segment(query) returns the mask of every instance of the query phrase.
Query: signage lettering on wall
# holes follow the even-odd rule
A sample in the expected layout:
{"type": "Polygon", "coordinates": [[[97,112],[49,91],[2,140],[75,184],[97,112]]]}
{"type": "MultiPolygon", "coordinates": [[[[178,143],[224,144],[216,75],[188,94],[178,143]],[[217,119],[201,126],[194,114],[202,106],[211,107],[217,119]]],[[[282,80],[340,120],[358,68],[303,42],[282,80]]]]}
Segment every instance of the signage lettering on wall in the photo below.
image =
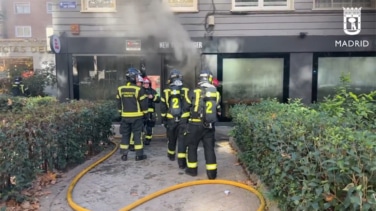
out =
{"type": "MultiPolygon", "coordinates": [[[[173,43],[165,42],[160,42],[159,44],[159,48],[161,49],[165,49],[174,48],[174,44],[173,43]]],[[[191,45],[186,47],[191,47],[195,48],[200,49],[203,47],[202,42],[192,42],[188,45],[191,45]]]]}
{"type": "Polygon", "coordinates": [[[361,47],[365,48],[370,46],[370,42],[367,40],[335,40],[335,47],[361,47]]]}
{"type": "Polygon", "coordinates": [[[47,50],[45,46],[0,46],[0,53],[24,53],[28,52],[35,53],[43,53],[47,52],[47,50]]]}
{"type": "Polygon", "coordinates": [[[126,40],[126,51],[141,51],[141,41],[139,40],[126,40]]]}

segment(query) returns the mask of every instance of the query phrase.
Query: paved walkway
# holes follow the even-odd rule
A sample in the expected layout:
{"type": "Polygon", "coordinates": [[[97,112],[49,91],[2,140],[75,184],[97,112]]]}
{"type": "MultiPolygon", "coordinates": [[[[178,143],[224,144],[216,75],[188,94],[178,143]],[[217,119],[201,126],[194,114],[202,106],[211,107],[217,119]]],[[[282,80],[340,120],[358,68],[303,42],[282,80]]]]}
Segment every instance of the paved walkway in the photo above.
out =
{"type": "MultiPolygon", "coordinates": [[[[198,152],[199,158],[198,177],[192,177],[184,174],[184,171],[179,169],[176,161],[169,161],[167,157],[167,142],[165,138],[161,138],[152,141],[151,145],[145,147],[145,152],[148,156],[148,160],[134,161],[134,152],[128,153],[128,161],[121,161],[119,151],[83,176],[76,186],[73,192],[73,200],[81,206],[93,211],[116,211],[130,204],[143,197],[158,191],[177,184],[194,180],[207,179],[206,174],[203,149],[201,145],[198,152]]],[[[246,211],[256,211],[260,203],[256,195],[241,188],[225,185],[210,184],[187,187],[168,193],[143,204],[134,210],[158,211],[163,210],[183,211],[187,210],[204,211],[225,211],[229,210],[246,211]],[[224,193],[229,191],[229,194],[224,193]]],[[[218,179],[230,180],[240,182],[247,182],[248,178],[242,167],[238,165],[236,155],[229,145],[227,133],[231,127],[218,126],[216,136],[217,140],[216,149],[218,168],[218,179]]],[[[62,211],[72,210],[66,202],[66,193],[70,182],[78,173],[104,155],[110,151],[108,150],[70,171],[56,184],[50,188],[51,194],[41,198],[41,210],[62,211]]],[[[164,134],[164,128],[158,125],[155,129],[155,134],[164,134]]]]}

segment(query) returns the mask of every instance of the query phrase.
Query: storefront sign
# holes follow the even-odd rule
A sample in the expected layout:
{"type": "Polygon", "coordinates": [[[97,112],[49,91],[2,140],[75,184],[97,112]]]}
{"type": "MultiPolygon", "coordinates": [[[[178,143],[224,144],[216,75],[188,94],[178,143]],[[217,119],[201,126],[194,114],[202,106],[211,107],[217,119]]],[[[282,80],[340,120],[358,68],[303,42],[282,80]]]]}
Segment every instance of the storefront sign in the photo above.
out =
{"type": "Polygon", "coordinates": [[[53,35],[52,37],[51,35],[51,44],[50,42],[51,46],[52,52],[57,54],[60,53],[61,48],[61,44],[60,39],[57,35],[53,35]]]}
{"type": "MultiPolygon", "coordinates": [[[[160,42],[159,44],[159,48],[163,49],[174,48],[174,44],[173,43],[165,42],[160,42]]],[[[202,49],[203,45],[202,46],[202,42],[193,42],[188,45],[190,46],[187,46],[188,48],[191,47],[199,49],[202,49]]]]}
{"type": "Polygon", "coordinates": [[[335,40],[334,44],[336,48],[339,47],[346,47],[350,48],[354,47],[361,48],[366,48],[370,46],[370,42],[367,40],[335,40]]]}
{"type": "Polygon", "coordinates": [[[126,40],[126,51],[141,51],[141,41],[139,40],[126,40]]]}
{"type": "Polygon", "coordinates": [[[35,53],[43,53],[47,52],[46,46],[0,46],[0,53],[24,53],[28,52],[35,53]]]}

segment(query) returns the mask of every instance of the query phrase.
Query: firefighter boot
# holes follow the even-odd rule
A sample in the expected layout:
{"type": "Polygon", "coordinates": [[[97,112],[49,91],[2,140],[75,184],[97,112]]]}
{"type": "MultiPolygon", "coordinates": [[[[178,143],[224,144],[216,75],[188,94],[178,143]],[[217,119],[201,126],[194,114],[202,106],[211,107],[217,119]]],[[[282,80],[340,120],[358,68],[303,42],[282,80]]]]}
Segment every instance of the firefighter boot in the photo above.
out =
{"type": "Polygon", "coordinates": [[[178,164],[180,169],[185,169],[186,167],[186,159],[184,158],[178,158],[178,164]]]}
{"type": "Polygon", "coordinates": [[[167,155],[170,161],[175,161],[175,154],[170,154],[168,153],[167,155]]]}
{"type": "Polygon", "coordinates": [[[186,174],[195,177],[193,176],[197,176],[197,168],[186,168],[185,171],[186,174]]]}
{"type": "Polygon", "coordinates": [[[150,145],[151,139],[145,139],[144,145],[145,144],[146,145],[150,145]]]}
{"type": "Polygon", "coordinates": [[[121,158],[124,162],[125,161],[127,160],[127,156],[128,152],[127,150],[121,150],[122,154],[121,158]]]}
{"type": "Polygon", "coordinates": [[[147,159],[147,156],[145,155],[138,155],[140,156],[136,156],[135,159],[137,161],[139,161],[147,159]]]}
{"type": "Polygon", "coordinates": [[[212,180],[216,179],[217,175],[217,169],[213,170],[207,170],[207,176],[209,180],[212,180]]]}

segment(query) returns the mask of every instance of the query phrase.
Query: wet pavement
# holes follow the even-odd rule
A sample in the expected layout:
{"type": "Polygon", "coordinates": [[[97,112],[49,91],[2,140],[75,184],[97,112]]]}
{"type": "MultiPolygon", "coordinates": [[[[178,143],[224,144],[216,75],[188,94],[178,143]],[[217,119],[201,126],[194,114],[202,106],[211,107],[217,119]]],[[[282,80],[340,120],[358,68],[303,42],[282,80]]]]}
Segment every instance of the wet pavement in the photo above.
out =
{"type": "MultiPolygon", "coordinates": [[[[122,161],[118,151],[109,158],[90,171],[79,180],[73,192],[73,200],[82,207],[94,211],[116,211],[150,194],[177,184],[194,180],[207,179],[205,165],[204,152],[201,144],[198,150],[198,177],[193,177],[184,174],[184,171],[178,168],[177,161],[170,161],[167,157],[167,139],[159,137],[154,139],[149,146],[145,146],[145,154],[149,157],[142,161],[134,161],[135,152],[129,152],[127,161],[122,161]]],[[[158,211],[163,210],[183,211],[188,210],[223,211],[227,210],[248,211],[254,211],[258,209],[260,202],[256,195],[246,190],[233,186],[218,184],[209,184],[192,186],[170,192],[143,204],[132,210],[158,211]]],[[[228,180],[245,183],[248,179],[247,174],[237,162],[236,154],[229,145],[228,134],[230,127],[226,126],[216,126],[216,151],[218,167],[218,179],[228,180]]],[[[66,200],[66,193],[70,182],[79,172],[109,152],[108,149],[85,163],[71,170],[56,184],[50,187],[51,194],[41,198],[41,210],[65,211],[72,210],[66,200]]],[[[164,134],[166,130],[161,126],[156,126],[154,134],[164,134]]]]}

